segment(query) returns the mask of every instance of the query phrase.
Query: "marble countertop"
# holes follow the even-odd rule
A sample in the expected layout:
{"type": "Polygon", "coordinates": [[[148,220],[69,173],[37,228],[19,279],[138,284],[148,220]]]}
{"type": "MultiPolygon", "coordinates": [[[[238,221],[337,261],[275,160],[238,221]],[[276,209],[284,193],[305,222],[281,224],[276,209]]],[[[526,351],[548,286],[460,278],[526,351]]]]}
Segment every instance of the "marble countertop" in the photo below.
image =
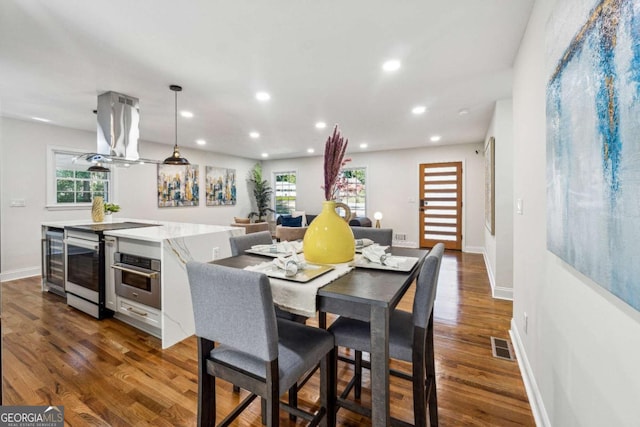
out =
{"type": "MultiPolygon", "coordinates": [[[[158,224],[158,227],[147,227],[105,231],[104,235],[155,242],[161,242],[165,240],[190,236],[209,234],[236,230],[236,227],[215,225],[159,221],[140,219],[119,218],[115,220],[106,223],[135,222],[154,224],[158,224]]],[[[57,221],[43,222],[42,226],[59,227],[90,224],[99,224],[84,220],[75,220],[71,221],[57,221]]]]}

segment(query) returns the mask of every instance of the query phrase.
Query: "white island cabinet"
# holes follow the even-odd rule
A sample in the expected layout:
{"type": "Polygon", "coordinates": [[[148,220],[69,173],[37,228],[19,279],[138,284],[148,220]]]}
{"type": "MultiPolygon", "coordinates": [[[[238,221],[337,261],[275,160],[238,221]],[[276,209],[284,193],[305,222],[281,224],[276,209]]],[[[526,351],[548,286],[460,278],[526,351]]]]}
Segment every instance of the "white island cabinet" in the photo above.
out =
{"type": "MultiPolygon", "coordinates": [[[[186,269],[186,263],[191,260],[204,262],[231,256],[229,241],[229,237],[245,233],[243,229],[233,227],[182,223],[162,223],[161,227],[136,228],[105,232],[105,236],[118,237],[119,252],[124,252],[135,246],[152,247],[157,245],[160,254],[161,268],[161,304],[160,323],[162,347],[167,348],[193,334],[195,329],[191,298],[186,269]]],[[[133,303],[125,300],[125,304],[133,303]]]]}
{"type": "MultiPolygon", "coordinates": [[[[244,229],[240,228],[225,226],[129,219],[120,219],[116,222],[141,222],[157,224],[159,226],[104,231],[105,242],[116,240],[106,251],[106,283],[105,306],[116,313],[115,317],[161,338],[163,348],[167,348],[194,334],[195,328],[190,291],[186,269],[186,263],[193,260],[204,262],[231,256],[229,241],[229,237],[244,234],[244,229]],[[129,300],[115,293],[113,274],[109,266],[113,261],[113,255],[116,251],[160,260],[161,309],[155,309],[129,300]]],[[[42,224],[45,226],[54,226],[77,225],[79,221],[42,224]]]]}

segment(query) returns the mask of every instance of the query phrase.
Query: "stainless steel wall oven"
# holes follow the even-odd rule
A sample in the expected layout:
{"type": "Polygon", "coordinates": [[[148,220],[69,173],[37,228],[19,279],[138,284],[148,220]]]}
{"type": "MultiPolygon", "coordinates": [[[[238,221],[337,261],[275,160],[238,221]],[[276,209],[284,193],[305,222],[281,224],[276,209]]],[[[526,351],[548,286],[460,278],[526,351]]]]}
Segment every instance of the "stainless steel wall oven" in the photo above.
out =
{"type": "Polygon", "coordinates": [[[116,294],[129,299],[154,308],[161,309],[160,268],[160,260],[134,255],[117,252],[115,254],[115,263],[111,266],[114,270],[116,294]]]}

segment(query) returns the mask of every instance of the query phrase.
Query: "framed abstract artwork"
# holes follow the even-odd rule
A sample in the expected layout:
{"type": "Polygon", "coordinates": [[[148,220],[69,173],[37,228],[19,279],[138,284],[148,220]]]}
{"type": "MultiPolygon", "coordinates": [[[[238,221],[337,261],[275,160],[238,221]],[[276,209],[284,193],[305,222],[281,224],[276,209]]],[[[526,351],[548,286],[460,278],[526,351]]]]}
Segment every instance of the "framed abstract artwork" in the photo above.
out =
{"type": "Polygon", "coordinates": [[[547,154],[547,248],[581,273],[640,312],[640,262],[637,245],[640,240],[640,51],[640,9],[636,0],[599,1],[559,4],[549,25],[548,37],[564,41],[561,45],[564,49],[549,53],[550,64],[546,98],[547,154]],[[586,4],[585,10],[568,10],[586,4]]]}
{"type": "Polygon", "coordinates": [[[157,167],[157,177],[158,207],[168,207],[199,206],[199,169],[198,165],[169,165],[159,164],[157,167]]]}
{"type": "Polygon", "coordinates": [[[491,136],[487,142],[486,142],[484,150],[485,164],[485,225],[489,232],[493,235],[495,234],[495,138],[491,136]]]}
{"type": "Polygon", "coordinates": [[[206,206],[215,206],[236,205],[236,171],[237,170],[210,166],[206,166],[206,185],[206,206]]]}

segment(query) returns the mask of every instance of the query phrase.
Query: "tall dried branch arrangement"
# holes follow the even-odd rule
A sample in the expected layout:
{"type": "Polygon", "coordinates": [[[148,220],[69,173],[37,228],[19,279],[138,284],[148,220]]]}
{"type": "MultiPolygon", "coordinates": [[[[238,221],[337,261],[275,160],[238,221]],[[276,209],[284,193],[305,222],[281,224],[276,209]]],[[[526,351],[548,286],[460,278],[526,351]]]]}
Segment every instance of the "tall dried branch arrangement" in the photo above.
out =
{"type": "Polygon", "coordinates": [[[344,164],[344,157],[348,143],[348,139],[345,139],[341,136],[337,124],[334,128],[333,135],[327,139],[325,146],[324,159],[324,184],[325,200],[332,200],[336,191],[336,183],[342,167],[344,164]]]}

